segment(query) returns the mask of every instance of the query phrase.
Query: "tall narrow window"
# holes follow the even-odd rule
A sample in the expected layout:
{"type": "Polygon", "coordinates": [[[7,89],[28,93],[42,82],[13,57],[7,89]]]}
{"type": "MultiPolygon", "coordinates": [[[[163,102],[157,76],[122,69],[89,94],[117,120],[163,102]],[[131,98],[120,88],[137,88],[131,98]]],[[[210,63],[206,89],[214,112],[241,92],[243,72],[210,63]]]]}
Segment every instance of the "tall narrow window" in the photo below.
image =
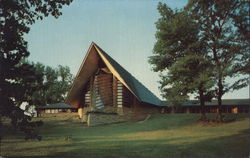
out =
{"type": "Polygon", "coordinates": [[[122,84],[118,79],[117,84],[117,107],[123,107],[123,92],[122,94],[123,90],[123,85],[122,84]]]}

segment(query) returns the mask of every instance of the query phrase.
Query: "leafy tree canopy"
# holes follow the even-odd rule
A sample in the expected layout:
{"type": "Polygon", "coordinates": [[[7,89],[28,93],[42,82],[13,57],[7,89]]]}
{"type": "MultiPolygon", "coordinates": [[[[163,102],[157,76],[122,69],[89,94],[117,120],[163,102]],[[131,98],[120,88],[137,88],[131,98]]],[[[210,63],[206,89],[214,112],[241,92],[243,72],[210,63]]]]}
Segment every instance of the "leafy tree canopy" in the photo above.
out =
{"type": "Polygon", "coordinates": [[[153,54],[149,59],[149,63],[151,63],[154,71],[161,72],[161,89],[164,97],[173,102],[186,99],[188,94],[197,93],[199,98],[204,101],[214,96],[217,97],[219,106],[221,107],[221,99],[224,94],[231,90],[236,90],[247,86],[247,82],[248,76],[243,76],[249,73],[250,58],[249,47],[249,21],[248,10],[249,2],[245,1],[231,0],[227,1],[207,0],[190,0],[188,4],[184,9],[178,10],[173,10],[163,3],[159,3],[158,10],[161,16],[156,23],[157,30],[156,35],[157,40],[154,47],[153,54]],[[226,82],[226,78],[239,76],[238,80],[231,84],[226,82]]]}
{"type": "Polygon", "coordinates": [[[63,5],[69,5],[73,0],[8,0],[1,0],[0,3],[0,116],[6,116],[12,119],[13,125],[19,127],[25,131],[24,128],[30,121],[17,106],[20,102],[28,100],[29,93],[34,92],[33,85],[41,81],[40,76],[35,73],[35,68],[31,65],[21,62],[29,56],[29,52],[27,48],[27,41],[24,40],[23,36],[28,33],[30,29],[30,25],[35,23],[36,20],[41,19],[47,16],[51,15],[57,18],[63,13],[59,12],[63,5]]]}
{"type": "Polygon", "coordinates": [[[250,32],[249,1],[239,0],[223,0],[219,1],[213,0],[190,0],[186,8],[185,8],[200,25],[199,30],[199,35],[201,40],[204,40],[207,47],[207,54],[211,59],[211,61],[214,66],[214,75],[216,83],[215,90],[215,94],[218,100],[220,118],[221,120],[221,108],[222,102],[221,100],[223,95],[231,90],[231,91],[240,89],[248,85],[248,73],[249,75],[250,56],[249,49],[250,51],[249,38],[250,32]],[[239,79],[232,83],[226,82],[226,78],[228,78],[239,77],[239,79]]]}
{"type": "Polygon", "coordinates": [[[56,68],[53,68],[49,66],[44,66],[43,64],[39,63],[32,63],[34,66],[37,73],[42,75],[42,79],[40,83],[36,86],[40,88],[38,89],[31,95],[31,103],[36,106],[44,106],[48,104],[59,103],[57,102],[62,102],[65,100],[66,94],[68,91],[73,80],[73,76],[70,72],[70,70],[68,66],[64,66],[60,65],[56,68]]]}

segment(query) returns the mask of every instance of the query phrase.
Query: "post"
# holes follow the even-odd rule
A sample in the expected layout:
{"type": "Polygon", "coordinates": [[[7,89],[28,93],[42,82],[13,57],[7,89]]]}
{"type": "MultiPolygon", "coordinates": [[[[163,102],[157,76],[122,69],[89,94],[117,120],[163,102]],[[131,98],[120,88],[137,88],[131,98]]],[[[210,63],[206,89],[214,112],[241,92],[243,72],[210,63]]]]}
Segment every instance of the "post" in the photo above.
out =
{"type": "Polygon", "coordinates": [[[83,115],[83,107],[79,107],[78,110],[78,114],[80,119],[82,119],[83,115]]]}

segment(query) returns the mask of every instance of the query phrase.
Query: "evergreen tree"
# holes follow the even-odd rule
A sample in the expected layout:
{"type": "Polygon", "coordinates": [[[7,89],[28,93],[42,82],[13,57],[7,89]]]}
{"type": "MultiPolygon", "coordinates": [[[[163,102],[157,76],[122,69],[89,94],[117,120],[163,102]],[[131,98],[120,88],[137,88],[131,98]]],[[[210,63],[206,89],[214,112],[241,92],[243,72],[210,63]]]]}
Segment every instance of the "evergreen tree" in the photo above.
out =
{"type": "Polygon", "coordinates": [[[213,92],[212,88],[214,84],[214,83],[211,77],[212,73],[211,72],[212,67],[210,62],[208,61],[203,57],[196,55],[187,55],[184,57],[180,58],[170,67],[167,75],[166,76],[162,76],[162,84],[165,87],[161,89],[165,92],[167,100],[174,102],[173,101],[179,102],[182,101],[188,97],[186,96],[194,95],[199,99],[201,108],[201,115],[200,120],[204,120],[203,121],[207,119],[205,113],[205,102],[207,101],[211,101],[211,100],[213,96],[213,92]],[[177,99],[182,98],[179,100],[177,99]]]}

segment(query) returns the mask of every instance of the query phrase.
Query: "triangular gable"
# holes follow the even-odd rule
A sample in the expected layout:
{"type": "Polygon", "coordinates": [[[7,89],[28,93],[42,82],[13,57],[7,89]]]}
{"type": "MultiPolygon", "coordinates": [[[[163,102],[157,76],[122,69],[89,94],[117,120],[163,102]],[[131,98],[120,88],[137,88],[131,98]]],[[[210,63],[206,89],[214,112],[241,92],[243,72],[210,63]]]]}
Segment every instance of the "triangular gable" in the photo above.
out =
{"type": "Polygon", "coordinates": [[[80,105],[82,95],[84,86],[86,85],[89,80],[90,77],[97,71],[100,58],[96,50],[93,46],[93,44],[91,44],[85,57],[81,65],[75,78],[71,88],[67,96],[65,103],[75,107],[79,107],[77,106],[80,105]]]}
{"type": "Polygon", "coordinates": [[[122,83],[123,83],[124,86],[129,89],[132,94],[134,94],[136,98],[140,101],[141,101],[139,97],[136,94],[135,89],[131,89],[134,87],[131,88],[127,83],[129,83],[125,81],[123,76],[121,72],[120,74],[120,71],[117,71],[117,66],[115,65],[114,64],[115,61],[109,56],[99,47],[95,44],[94,45],[94,46],[98,52],[103,61],[106,65],[108,68],[118,80],[122,83]]]}
{"type": "Polygon", "coordinates": [[[126,70],[118,63],[100,48],[99,46],[95,44],[94,46],[97,47],[98,52],[104,56],[109,62],[119,75],[119,76],[124,80],[120,82],[125,82],[125,84],[123,83],[131,92],[132,93],[136,96],[138,100],[143,102],[152,104],[157,105],[157,106],[161,104],[161,100],[157,97],[141,83],[132,75],[126,70]]]}
{"type": "Polygon", "coordinates": [[[85,57],[76,77],[73,83],[73,85],[67,97],[66,102],[67,103],[73,106],[78,104],[79,106],[80,101],[79,97],[81,97],[81,92],[85,85],[88,81],[90,77],[91,76],[96,72],[98,68],[98,64],[99,60],[102,60],[117,79],[121,81],[130,91],[138,100],[138,101],[153,104],[159,106],[161,102],[158,98],[143,85],[119,64],[106,53],[98,46],[94,43],[92,43],[85,57]],[[91,60],[92,58],[92,62],[87,60],[91,60]],[[89,67],[92,69],[88,70],[89,67]],[[89,66],[89,65],[91,62],[91,65],[89,66]]]}

